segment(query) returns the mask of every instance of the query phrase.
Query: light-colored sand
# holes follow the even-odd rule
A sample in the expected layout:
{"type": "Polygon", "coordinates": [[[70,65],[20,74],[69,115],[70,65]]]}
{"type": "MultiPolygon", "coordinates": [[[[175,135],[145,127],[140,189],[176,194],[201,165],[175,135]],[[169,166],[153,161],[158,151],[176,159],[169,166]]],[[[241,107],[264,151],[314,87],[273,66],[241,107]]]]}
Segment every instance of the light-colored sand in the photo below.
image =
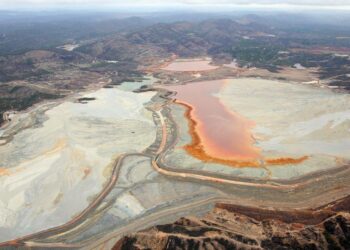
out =
{"type": "MultiPolygon", "coordinates": [[[[205,203],[203,207],[191,206],[191,204],[207,200],[214,197],[222,196],[221,192],[214,188],[191,182],[183,182],[164,177],[160,174],[152,167],[150,158],[143,156],[128,156],[121,166],[117,182],[111,191],[97,209],[92,212],[85,223],[89,225],[88,227],[77,227],[76,230],[69,231],[64,235],[64,239],[68,242],[72,242],[83,241],[87,239],[91,240],[95,243],[94,239],[102,237],[109,239],[108,233],[113,232],[123,234],[158,224],[168,223],[182,216],[191,214],[192,215],[198,214],[203,208],[205,212],[210,210],[211,206],[205,203]],[[179,214],[178,207],[183,205],[190,206],[179,214]],[[171,209],[167,216],[158,215],[167,209],[171,209]],[[149,216],[154,217],[147,224],[145,220],[149,216]]],[[[100,249],[100,247],[92,247],[89,243],[87,249],[100,249]]],[[[110,249],[109,247],[103,246],[102,249],[110,249]]]]}
{"type": "Polygon", "coordinates": [[[59,48],[63,49],[67,51],[72,51],[80,46],[79,44],[66,44],[64,45],[57,48],[59,48]]]}
{"type": "MultiPolygon", "coordinates": [[[[298,84],[258,79],[236,79],[230,81],[224,88],[218,96],[226,106],[252,120],[257,124],[252,133],[257,141],[257,146],[262,149],[262,154],[266,157],[284,157],[288,156],[295,157],[307,155],[310,159],[296,167],[299,174],[314,170],[335,166],[340,161],[346,162],[350,160],[350,96],[346,94],[335,93],[329,90],[298,84]]],[[[271,171],[275,171],[276,167],[271,167],[271,171]]]]}
{"type": "Polygon", "coordinates": [[[144,103],[149,101],[155,93],[151,92],[138,94],[115,89],[101,89],[84,97],[93,97],[97,99],[84,104],[69,102],[65,102],[51,109],[46,112],[47,120],[33,128],[26,129],[17,134],[11,142],[0,146],[0,168],[7,170],[6,175],[0,175],[0,241],[6,240],[23,235],[62,224],[87,207],[91,198],[100,192],[106,180],[110,177],[109,170],[117,156],[126,152],[140,152],[155,140],[155,126],[152,119],[151,113],[144,108],[144,103]]]}
{"type": "Polygon", "coordinates": [[[297,84],[258,79],[236,79],[229,82],[221,92],[219,96],[223,103],[231,109],[236,111],[248,118],[254,120],[256,124],[254,131],[254,135],[258,141],[258,145],[266,151],[271,151],[289,152],[293,154],[328,154],[340,157],[350,157],[350,96],[346,94],[335,93],[327,90],[314,87],[297,84]]]}
{"type": "Polygon", "coordinates": [[[231,63],[227,64],[224,64],[223,66],[234,69],[238,69],[239,67],[239,66],[236,59],[234,59],[231,63]]]}
{"type": "Polygon", "coordinates": [[[143,86],[147,86],[153,84],[153,83],[158,80],[152,76],[148,76],[148,77],[143,80],[144,81],[136,82],[124,82],[120,85],[116,86],[118,89],[126,91],[133,91],[138,89],[143,86]]]}
{"type": "Polygon", "coordinates": [[[169,71],[188,72],[197,72],[211,70],[216,69],[219,67],[211,65],[210,66],[211,60],[178,60],[171,63],[162,69],[165,70],[169,71]]]}
{"type": "Polygon", "coordinates": [[[320,82],[317,80],[319,79],[316,68],[298,69],[291,67],[283,67],[282,69],[278,71],[278,73],[271,74],[271,72],[265,69],[255,68],[250,68],[239,73],[240,77],[259,77],[263,78],[268,79],[272,77],[275,79],[286,79],[287,81],[304,82],[308,82],[315,81],[316,83],[320,82]]]}

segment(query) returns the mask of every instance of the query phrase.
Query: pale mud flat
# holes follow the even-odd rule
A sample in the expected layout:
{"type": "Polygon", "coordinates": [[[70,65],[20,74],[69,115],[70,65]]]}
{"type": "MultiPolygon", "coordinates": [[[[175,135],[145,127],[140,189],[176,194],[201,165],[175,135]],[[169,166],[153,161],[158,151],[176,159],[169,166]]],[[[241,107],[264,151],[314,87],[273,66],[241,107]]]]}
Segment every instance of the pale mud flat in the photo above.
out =
{"type": "Polygon", "coordinates": [[[203,60],[195,59],[190,59],[186,60],[182,59],[183,60],[177,60],[162,68],[162,70],[180,72],[196,72],[212,70],[219,68],[216,66],[210,65],[211,61],[212,60],[207,59],[203,60]]]}
{"type": "Polygon", "coordinates": [[[223,66],[234,69],[238,69],[239,68],[239,64],[238,64],[236,59],[234,59],[231,63],[227,64],[224,64],[223,66]]]}
{"type": "Polygon", "coordinates": [[[300,84],[258,79],[243,78],[239,79],[229,80],[218,96],[223,103],[230,109],[243,115],[250,120],[254,121],[256,125],[252,132],[256,140],[256,145],[261,149],[263,157],[297,157],[308,156],[309,159],[300,164],[268,167],[274,178],[291,178],[318,170],[327,169],[341,165],[349,164],[350,160],[350,95],[345,93],[336,93],[329,90],[300,84]]]}
{"type": "Polygon", "coordinates": [[[145,109],[144,105],[152,98],[155,92],[150,92],[137,94],[116,89],[102,89],[84,96],[97,98],[84,104],[66,101],[44,112],[45,117],[34,126],[18,132],[9,143],[0,146],[0,209],[0,241],[4,241],[45,229],[60,225],[68,221],[88,206],[92,198],[99,193],[110,176],[111,168],[120,154],[125,153],[140,152],[150,145],[155,139],[156,131],[151,112],[145,109]]]}
{"type": "Polygon", "coordinates": [[[228,109],[256,123],[251,132],[255,140],[255,146],[260,149],[261,155],[265,158],[299,158],[305,156],[310,157],[302,163],[296,164],[273,165],[256,168],[248,167],[232,167],[221,164],[205,163],[187,154],[182,147],[192,141],[188,134],[188,126],[184,117],[184,108],[177,105],[172,106],[173,114],[177,124],[179,124],[179,142],[172,152],[165,157],[165,162],[169,167],[182,168],[228,174],[232,176],[262,179],[278,179],[285,180],[297,178],[317,171],[330,169],[340,166],[349,164],[350,160],[350,98],[349,94],[336,93],[328,90],[300,84],[248,78],[225,80],[225,85],[216,95],[228,109]]]}
{"type": "Polygon", "coordinates": [[[142,87],[143,86],[148,86],[153,84],[157,79],[152,76],[149,76],[145,77],[142,81],[128,82],[124,82],[120,85],[118,85],[115,87],[121,90],[128,91],[133,91],[138,89],[142,87]]]}
{"type": "Polygon", "coordinates": [[[89,217],[84,223],[85,227],[79,226],[59,237],[66,242],[73,243],[89,240],[94,244],[88,244],[87,249],[111,249],[117,238],[126,233],[130,233],[161,223],[168,223],[182,216],[190,214],[201,214],[210,210],[212,207],[209,201],[214,198],[219,197],[224,197],[223,193],[212,187],[202,185],[197,183],[185,182],[177,180],[172,180],[163,176],[154,170],[151,164],[149,157],[141,156],[128,156],[122,165],[120,169],[118,180],[112,190],[100,205],[89,217]],[[112,245],[107,247],[105,241],[111,240],[112,245]],[[204,202],[201,205],[196,204],[204,202]]]}
{"type": "Polygon", "coordinates": [[[57,48],[59,48],[63,49],[67,51],[72,51],[77,48],[81,46],[78,44],[66,44],[64,45],[57,48]]]}

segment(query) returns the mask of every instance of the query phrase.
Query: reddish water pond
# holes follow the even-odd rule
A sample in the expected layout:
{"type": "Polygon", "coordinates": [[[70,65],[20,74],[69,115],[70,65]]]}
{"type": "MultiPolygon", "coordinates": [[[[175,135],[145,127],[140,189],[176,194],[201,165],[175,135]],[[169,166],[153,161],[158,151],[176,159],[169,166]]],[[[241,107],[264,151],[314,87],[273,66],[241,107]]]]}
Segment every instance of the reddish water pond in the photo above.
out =
{"type": "Polygon", "coordinates": [[[203,160],[226,163],[233,165],[247,164],[248,161],[250,165],[258,165],[258,160],[260,157],[259,151],[254,145],[254,140],[250,131],[254,124],[254,122],[247,119],[242,116],[227,109],[215,95],[225,83],[225,80],[201,82],[191,84],[174,86],[168,86],[167,89],[177,92],[176,97],[176,102],[186,106],[188,110],[186,115],[189,120],[190,126],[190,133],[192,137],[192,143],[185,147],[188,152],[203,160]]]}

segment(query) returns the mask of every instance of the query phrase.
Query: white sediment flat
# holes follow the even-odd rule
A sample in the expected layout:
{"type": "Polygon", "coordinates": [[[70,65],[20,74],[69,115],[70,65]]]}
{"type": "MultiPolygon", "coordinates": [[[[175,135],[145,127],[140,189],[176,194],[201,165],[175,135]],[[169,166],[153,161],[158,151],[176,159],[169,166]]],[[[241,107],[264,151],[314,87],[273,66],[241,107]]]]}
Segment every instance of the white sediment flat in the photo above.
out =
{"type": "Polygon", "coordinates": [[[110,169],[118,155],[129,152],[140,152],[148,146],[155,140],[156,132],[151,113],[145,109],[144,104],[153,96],[154,92],[141,93],[137,94],[116,89],[102,89],[84,96],[97,98],[84,104],[66,101],[45,112],[46,119],[43,123],[31,128],[23,130],[16,134],[11,142],[0,146],[0,169],[6,170],[6,174],[0,174],[0,241],[8,240],[65,223],[89,205],[91,199],[101,191],[105,183],[110,176],[110,169]]]}
{"type": "Polygon", "coordinates": [[[196,59],[191,59],[193,60],[177,60],[171,63],[162,69],[165,70],[169,71],[182,72],[192,72],[190,71],[197,72],[211,70],[219,68],[216,66],[210,65],[211,61],[211,59],[200,60],[196,59]]]}
{"type": "MultiPolygon", "coordinates": [[[[296,157],[307,156],[311,158],[302,164],[283,166],[286,168],[296,169],[294,174],[289,171],[285,171],[286,175],[277,177],[292,178],[312,171],[336,166],[341,158],[343,162],[350,161],[350,96],[346,94],[333,92],[329,90],[301,84],[249,78],[241,79],[227,80],[228,82],[218,96],[227,107],[254,121],[256,125],[252,132],[257,141],[257,145],[262,151],[263,157],[296,157]]],[[[276,166],[272,166],[270,170],[275,170],[276,166]]]]}

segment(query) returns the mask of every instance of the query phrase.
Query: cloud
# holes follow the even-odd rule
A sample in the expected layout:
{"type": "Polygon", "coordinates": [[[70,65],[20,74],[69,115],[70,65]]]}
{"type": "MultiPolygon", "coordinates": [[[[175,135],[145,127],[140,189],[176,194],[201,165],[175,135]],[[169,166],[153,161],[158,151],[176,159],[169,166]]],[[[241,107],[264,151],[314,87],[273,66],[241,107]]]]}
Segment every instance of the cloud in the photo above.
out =
{"type": "Polygon", "coordinates": [[[231,6],[235,5],[248,6],[270,6],[276,5],[283,6],[287,5],[294,6],[314,6],[318,7],[331,6],[350,6],[350,0],[175,0],[171,1],[163,0],[134,0],[130,1],[124,0],[0,0],[0,6],[85,6],[83,7],[92,6],[142,6],[146,5],[153,6],[231,6]]]}
{"type": "Polygon", "coordinates": [[[312,5],[316,6],[325,5],[350,5],[350,0],[296,0],[252,0],[203,0],[182,0],[178,1],[181,2],[189,4],[204,4],[202,3],[211,4],[224,4],[228,5],[233,4],[250,4],[261,5],[265,4],[269,5],[278,4],[283,5],[281,4],[300,5],[312,5]]]}
{"type": "Polygon", "coordinates": [[[207,4],[222,5],[220,4],[227,5],[237,4],[254,5],[265,5],[263,4],[269,5],[278,4],[283,5],[281,4],[300,5],[313,5],[317,6],[322,5],[350,5],[350,0],[317,0],[319,1],[311,0],[254,0],[256,1],[248,0],[180,0],[176,2],[179,2],[187,4],[207,4]]]}

